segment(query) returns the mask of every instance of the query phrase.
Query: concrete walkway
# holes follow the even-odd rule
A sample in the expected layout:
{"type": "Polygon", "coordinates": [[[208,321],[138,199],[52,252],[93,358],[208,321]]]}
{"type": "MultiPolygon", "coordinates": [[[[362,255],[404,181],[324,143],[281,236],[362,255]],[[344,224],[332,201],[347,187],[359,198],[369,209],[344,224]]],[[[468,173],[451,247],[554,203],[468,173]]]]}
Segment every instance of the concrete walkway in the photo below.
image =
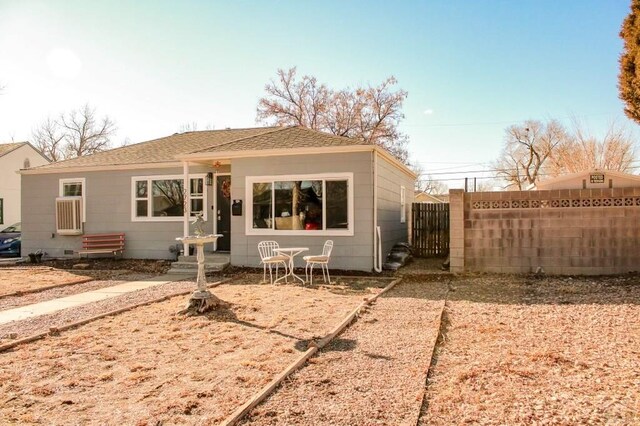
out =
{"type": "Polygon", "coordinates": [[[164,284],[175,281],[180,281],[193,278],[193,274],[173,274],[169,275],[164,275],[139,281],[126,282],[118,285],[112,286],[38,303],[11,309],[0,311],[0,324],[10,323],[8,322],[23,320],[29,318],[52,313],[65,309],[79,306],[119,296],[123,294],[164,284]]]}

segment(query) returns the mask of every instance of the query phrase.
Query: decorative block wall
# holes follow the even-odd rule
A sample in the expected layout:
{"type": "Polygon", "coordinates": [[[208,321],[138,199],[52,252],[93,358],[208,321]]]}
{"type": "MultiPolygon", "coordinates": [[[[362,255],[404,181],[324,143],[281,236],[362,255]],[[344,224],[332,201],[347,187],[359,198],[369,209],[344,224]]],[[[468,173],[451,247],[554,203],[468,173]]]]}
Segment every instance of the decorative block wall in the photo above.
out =
{"type": "Polygon", "coordinates": [[[451,190],[451,268],[452,272],[473,271],[516,273],[535,272],[539,267],[549,274],[582,274],[586,275],[622,273],[640,270],[640,188],[528,191],[465,193],[461,190],[451,190]]]}

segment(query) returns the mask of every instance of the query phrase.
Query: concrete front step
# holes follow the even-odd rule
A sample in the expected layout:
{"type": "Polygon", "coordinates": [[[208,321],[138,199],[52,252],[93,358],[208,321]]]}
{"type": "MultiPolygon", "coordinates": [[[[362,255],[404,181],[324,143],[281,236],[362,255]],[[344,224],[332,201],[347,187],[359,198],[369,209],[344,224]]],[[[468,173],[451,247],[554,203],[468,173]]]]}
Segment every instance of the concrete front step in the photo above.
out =
{"type": "MultiPolygon", "coordinates": [[[[172,274],[183,273],[189,273],[196,274],[198,266],[195,256],[180,256],[177,262],[173,262],[168,273],[172,274]]],[[[228,256],[212,255],[206,255],[204,264],[205,268],[205,272],[221,272],[229,266],[229,260],[228,256]]]]}
{"type": "MultiPolygon", "coordinates": [[[[222,254],[206,253],[205,256],[205,263],[229,263],[229,256],[222,254]]],[[[197,259],[195,255],[189,256],[184,256],[182,255],[178,257],[178,262],[182,262],[197,263],[197,259]]]]}

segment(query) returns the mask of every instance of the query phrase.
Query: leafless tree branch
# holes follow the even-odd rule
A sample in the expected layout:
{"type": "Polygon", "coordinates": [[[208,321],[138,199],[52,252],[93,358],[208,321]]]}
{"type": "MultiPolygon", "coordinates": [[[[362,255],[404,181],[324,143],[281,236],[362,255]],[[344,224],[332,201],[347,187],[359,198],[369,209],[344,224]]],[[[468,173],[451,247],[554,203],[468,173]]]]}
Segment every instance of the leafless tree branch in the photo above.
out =
{"type": "Polygon", "coordinates": [[[377,144],[385,148],[402,161],[408,162],[407,136],[398,131],[398,125],[404,117],[401,111],[403,103],[407,96],[407,91],[393,89],[397,82],[394,77],[390,77],[378,86],[358,87],[354,89],[332,90],[323,84],[319,84],[315,77],[305,75],[297,79],[295,67],[285,71],[281,69],[277,71],[277,79],[270,82],[265,86],[266,95],[258,101],[256,121],[272,125],[295,125],[331,133],[336,135],[361,139],[368,143],[377,144]]]}

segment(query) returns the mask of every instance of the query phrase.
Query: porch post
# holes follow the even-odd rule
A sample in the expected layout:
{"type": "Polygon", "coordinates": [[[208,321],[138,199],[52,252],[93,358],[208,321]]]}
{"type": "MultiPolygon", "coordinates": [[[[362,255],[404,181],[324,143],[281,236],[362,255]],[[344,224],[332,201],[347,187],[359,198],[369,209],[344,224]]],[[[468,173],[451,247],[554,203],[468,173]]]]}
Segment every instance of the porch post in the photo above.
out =
{"type": "MultiPolygon", "coordinates": [[[[184,192],[183,197],[184,201],[183,216],[183,237],[187,237],[189,235],[190,203],[190,197],[189,164],[187,161],[183,161],[183,172],[184,192]]],[[[185,256],[189,255],[189,243],[184,243],[183,247],[183,252],[185,256]]]]}

